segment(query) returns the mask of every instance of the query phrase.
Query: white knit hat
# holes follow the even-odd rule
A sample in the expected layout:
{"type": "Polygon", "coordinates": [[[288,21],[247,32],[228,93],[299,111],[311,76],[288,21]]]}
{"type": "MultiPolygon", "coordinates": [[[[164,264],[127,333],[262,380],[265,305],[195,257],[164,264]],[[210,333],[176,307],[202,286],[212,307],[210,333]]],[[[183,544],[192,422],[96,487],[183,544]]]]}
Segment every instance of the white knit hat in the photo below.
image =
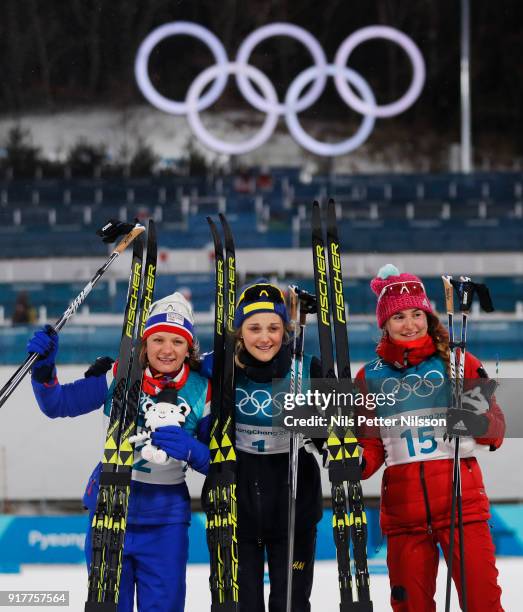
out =
{"type": "Polygon", "coordinates": [[[178,334],[183,337],[192,345],[193,341],[194,315],[191,306],[181,293],[176,292],[171,295],[165,297],[155,302],[151,305],[143,336],[144,340],[153,333],[164,332],[178,334]]]}

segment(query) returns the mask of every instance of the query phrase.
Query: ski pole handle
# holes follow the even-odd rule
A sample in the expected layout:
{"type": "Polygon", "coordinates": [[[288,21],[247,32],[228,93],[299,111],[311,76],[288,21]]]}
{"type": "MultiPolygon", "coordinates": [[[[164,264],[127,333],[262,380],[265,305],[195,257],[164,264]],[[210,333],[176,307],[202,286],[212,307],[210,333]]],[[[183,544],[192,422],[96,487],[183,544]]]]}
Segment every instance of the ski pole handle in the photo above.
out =
{"type": "Polygon", "coordinates": [[[298,288],[294,285],[289,285],[289,303],[288,307],[290,320],[295,326],[298,318],[298,288]]]}
{"type": "MultiPolygon", "coordinates": [[[[54,331],[58,333],[72,315],[73,316],[96,284],[114,261],[135,239],[138,236],[145,231],[145,227],[140,224],[136,224],[133,228],[120,242],[115,248],[108,259],[104,264],[95,274],[69,306],[53,327],[54,331]]],[[[0,391],[0,409],[4,404],[18,386],[27,373],[38,358],[38,353],[31,353],[22,364],[10,378],[0,391]]]]}
{"type": "Polygon", "coordinates": [[[446,311],[448,315],[454,313],[453,287],[452,282],[452,277],[448,275],[444,275],[441,277],[444,285],[445,299],[446,311]]]}
{"type": "Polygon", "coordinates": [[[133,229],[118,243],[112,253],[120,255],[137,237],[145,231],[145,227],[141,224],[137,223],[133,229]]]}

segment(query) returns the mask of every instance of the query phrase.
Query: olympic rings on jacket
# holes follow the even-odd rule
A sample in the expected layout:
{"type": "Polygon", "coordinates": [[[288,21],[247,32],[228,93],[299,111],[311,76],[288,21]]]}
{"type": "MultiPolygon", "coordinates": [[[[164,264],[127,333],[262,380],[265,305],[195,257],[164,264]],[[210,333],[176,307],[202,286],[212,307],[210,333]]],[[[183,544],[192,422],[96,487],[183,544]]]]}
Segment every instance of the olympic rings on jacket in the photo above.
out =
{"type": "Polygon", "coordinates": [[[425,66],[422,54],[411,38],[396,29],[385,26],[371,26],[360,29],[348,36],[339,47],[333,64],[328,64],[324,51],[315,37],[303,28],[289,23],[273,23],[256,29],[241,43],[234,62],[229,62],[226,51],[217,37],[203,26],[191,22],[179,21],[162,25],[151,32],[140,45],[135,61],[135,76],[139,87],[146,99],[157,108],[173,115],[186,115],[192,131],[207,147],[218,152],[233,155],[246,153],[259,147],[271,137],[280,115],[284,116],[291,135],[302,147],[315,154],[325,156],[335,156],[348,153],[363,144],[373,130],[375,117],[392,117],[408,109],[420,95],[425,81],[425,66]],[[153,48],[165,38],[177,35],[190,35],[200,40],[208,46],[217,63],[199,74],[189,88],[184,102],[172,100],[159,93],[151,82],[148,71],[148,61],[153,48]],[[406,53],[413,67],[412,80],[406,93],[393,103],[378,105],[371,89],[364,78],[346,65],[350,55],[359,44],[375,38],[382,38],[398,44],[406,53]],[[252,137],[242,142],[228,142],[212,136],[204,127],[199,117],[200,112],[215,103],[224,90],[230,74],[235,74],[238,87],[243,96],[253,107],[267,116],[260,130],[252,137]],[[349,139],[336,143],[319,142],[304,131],[297,118],[298,113],[311,107],[322,95],[328,77],[333,77],[338,93],[347,106],[363,115],[363,120],[356,134],[349,139]],[[262,41],[274,36],[286,36],[301,42],[312,57],[313,65],[296,76],[288,88],[283,104],[279,101],[273,84],[261,71],[248,63],[253,50],[262,41]],[[204,88],[212,82],[209,90],[202,95],[204,88]],[[251,82],[257,85],[262,95],[256,91],[251,82]],[[304,88],[311,83],[310,88],[302,95],[304,88]],[[359,98],[350,85],[358,92],[359,98]]]}
{"type": "Polygon", "coordinates": [[[246,416],[256,416],[261,412],[266,418],[275,418],[282,414],[283,408],[283,404],[277,397],[286,395],[282,392],[278,393],[273,397],[269,391],[262,389],[254,389],[250,395],[245,389],[237,388],[236,393],[237,399],[239,394],[244,394],[241,399],[236,401],[236,407],[240,412],[246,416]]]}
{"type": "Polygon", "coordinates": [[[437,370],[431,370],[422,377],[417,374],[410,374],[400,379],[390,377],[384,380],[381,386],[382,393],[387,394],[394,394],[396,402],[406,401],[412,395],[422,398],[426,398],[433,394],[435,390],[441,387],[444,383],[444,375],[437,370]]]}

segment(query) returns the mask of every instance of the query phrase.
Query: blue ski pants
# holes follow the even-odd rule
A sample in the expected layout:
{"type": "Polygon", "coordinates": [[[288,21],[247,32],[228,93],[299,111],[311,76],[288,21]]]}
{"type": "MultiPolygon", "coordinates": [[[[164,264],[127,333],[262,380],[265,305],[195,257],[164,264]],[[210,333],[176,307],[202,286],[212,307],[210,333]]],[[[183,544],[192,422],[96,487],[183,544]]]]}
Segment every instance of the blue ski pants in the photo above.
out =
{"type": "MultiPolygon", "coordinates": [[[[135,592],[138,612],[184,612],[186,585],[186,567],[188,559],[188,524],[139,525],[127,524],[124,543],[118,612],[133,612],[135,592]]],[[[90,564],[91,548],[91,529],[89,528],[86,538],[85,552],[88,569],[90,564]]]]}

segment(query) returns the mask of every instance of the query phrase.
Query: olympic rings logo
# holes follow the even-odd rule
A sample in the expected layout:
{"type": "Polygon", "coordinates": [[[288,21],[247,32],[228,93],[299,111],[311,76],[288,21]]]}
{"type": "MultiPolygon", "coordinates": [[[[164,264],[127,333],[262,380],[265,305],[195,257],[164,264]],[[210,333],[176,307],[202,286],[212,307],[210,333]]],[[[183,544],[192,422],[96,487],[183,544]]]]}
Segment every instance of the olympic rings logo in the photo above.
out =
{"type": "Polygon", "coordinates": [[[434,393],[434,391],[442,386],[444,382],[444,377],[442,373],[436,370],[431,370],[422,377],[417,374],[410,374],[400,379],[390,377],[384,380],[381,386],[382,393],[387,394],[393,394],[396,402],[406,401],[412,395],[422,398],[428,397],[434,393]]]}
{"type": "Polygon", "coordinates": [[[243,393],[243,397],[235,403],[237,408],[243,415],[251,417],[256,416],[261,412],[266,418],[274,418],[280,416],[283,410],[283,404],[278,397],[286,395],[282,392],[278,393],[273,397],[269,391],[261,389],[255,390],[250,394],[245,389],[236,388],[236,396],[243,393]]]}
{"type": "Polygon", "coordinates": [[[174,115],[185,115],[194,134],[205,146],[217,152],[232,155],[244,154],[261,146],[272,136],[280,116],[284,116],[289,132],[304,149],[321,156],[337,156],[351,152],[365,142],[374,127],[376,117],[391,117],[399,114],[411,106],[420,95],[425,79],[425,64],[419,48],[408,36],[396,29],[386,26],[369,26],[356,31],[345,39],[337,50],[333,64],[328,64],[324,51],[317,39],[302,27],[288,23],[273,23],[256,29],[241,43],[234,61],[230,63],[224,47],[217,37],[205,27],[191,22],[179,21],[162,25],[151,32],[140,45],[135,61],[135,75],[138,86],[147,100],[158,109],[174,115]],[[188,35],[200,40],[208,46],[216,62],[197,76],[188,89],[185,101],[170,100],[159,93],[149,79],[148,62],[153,48],[168,36],[188,35]],[[405,94],[390,104],[378,105],[370,87],[361,75],[346,65],[350,55],[359,44],[375,38],[385,39],[397,44],[404,49],[412,65],[413,71],[412,80],[405,94]],[[256,109],[266,114],[264,124],[254,136],[241,142],[230,142],[219,139],[208,132],[201,121],[199,113],[214,104],[225,89],[230,74],[236,75],[236,83],[244,98],[256,109]],[[312,106],[323,93],[328,77],[332,77],[339,95],[346,105],[364,116],[356,133],[348,139],[335,143],[327,143],[313,138],[302,127],[298,118],[298,113],[312,106]],[[313,65],[302,72],[293,80],[286,93],[284,103],[279,102],[274,86],[265,74],[248,62],[254,48],[261,42],[275,36],[291,37],[303,44],[312,57],[313,65]],[[262,95],[257,92],[250,81],[257,85],[262,95]],[[203,96],[204,88],[212,83],[209,89],[203,96]],[[301,94],[310,83],[310,90],[301,94]]]}

